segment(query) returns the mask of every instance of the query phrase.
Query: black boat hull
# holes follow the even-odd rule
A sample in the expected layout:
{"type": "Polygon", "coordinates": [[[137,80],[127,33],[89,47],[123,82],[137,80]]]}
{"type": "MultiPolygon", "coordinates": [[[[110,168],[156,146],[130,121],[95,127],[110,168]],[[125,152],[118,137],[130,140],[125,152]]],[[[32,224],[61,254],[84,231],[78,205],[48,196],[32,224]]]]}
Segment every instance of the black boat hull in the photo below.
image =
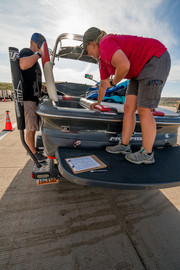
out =
{"type": "MultiPolygon", "coordinates": [[[[37,112],[42,120],[42,126],[41,128],[43,144],[47,155],[51,157],[55,157],[55,152],[58,147],[65,148],[71,148],[102,149],[109,145],[116,145],[121,138],[123,114],[113,110],[109,112],[92,111],[82,106],[80,97],[71,97],[64,100],[60,95],[58,102],[58,106],[54,106],[52,102],[49,98],[44,98],[40,104],[37,112]]],[[[179,117],[175,119],[172,117],[155,117],[157,125],[157,134],[154,145],[156,147],[170,145],[177,145],[177,134],[180,123],[179,117]]],[[[131,138],[130,144],[138,147],[142,144],[142,140],[140,124],[138,116],[136,116],[136,126],[135,131],[131,138]]]]}

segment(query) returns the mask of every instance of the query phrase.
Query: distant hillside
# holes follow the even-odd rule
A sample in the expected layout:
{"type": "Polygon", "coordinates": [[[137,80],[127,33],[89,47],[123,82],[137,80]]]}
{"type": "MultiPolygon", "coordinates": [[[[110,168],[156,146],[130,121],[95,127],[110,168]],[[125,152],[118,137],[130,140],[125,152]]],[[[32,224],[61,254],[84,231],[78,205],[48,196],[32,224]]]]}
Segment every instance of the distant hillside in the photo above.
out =
{"type": "MultiPolygon", "coordinates": [[[[9,90],[13,91],[12,83],[8,83],[0,82],[0,90],[9,90]]],[[[44,81],[43,84],[44,85],[45,85],[44,81]]]]}
{"type": "Polygon", "coordinates": [[[8,83],[0,82],[0,90],[11,90],[12,91],[13,90],[12,83],[8,83]]]}
{"type": "MultiPolygon", "coordinates": [[[[160,105],[165,106],[175,106],[173,107],[177,106],[178,103],[179,105],[180,101],[180,97],[162,97],[160,101],[160,105]]],[[[11,90],[11,91],[13,90],[12,83],[6,83],[0,82],[0,90],[11,90]]],[[[46,84],[44,83],[43,83],[44,85],[46,84]]]]}
{"type": "Polygon", "coordinates": [[[172,106],[176,107],[176,105],[180,103],[180,97],[162,97],[160,101],[160,105],[165,106],[172,106]]]}

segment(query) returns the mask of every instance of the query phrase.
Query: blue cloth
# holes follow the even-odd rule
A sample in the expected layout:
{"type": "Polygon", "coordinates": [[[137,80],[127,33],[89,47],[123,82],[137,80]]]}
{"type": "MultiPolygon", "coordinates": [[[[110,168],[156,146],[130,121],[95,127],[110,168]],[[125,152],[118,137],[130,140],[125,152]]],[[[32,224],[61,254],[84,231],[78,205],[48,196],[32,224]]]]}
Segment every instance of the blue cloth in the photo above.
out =
{"type": "Polygon", "coordinates": [[[105,97],[104,96],[103,101],[108,102],[119,103],[124,104],[125,102],[125,96],[122,96],[114,95],[109,97],[105,97]]]}
{"type": "MultiPolygon", "coordinates": [[[[104,102],[105,100],[107,101],[106,97],[114,97],[109,99],[109,102],[113,102],[120,103],[124,104],[125,98],[125,96],[124,94],[122,97],[124,96],[124,98],[121,98],[121,94],[120,96],[118,93],[118,91],[122,89],[126,89],[129,83],[129,80],[127,80],[123,82],[118,84],[115,86],[111,87],[106,90],[105,96],[103,100],[104,102]]],[[[99,87],[100,83],[98,83],[94,86],[96,87],[89,87],[85,95],[86,98],[88,99],[97,100],[99,91],[99,87]]]]}
{"type": "Polygon", "coordinates": [[[107,89],[106,92],[105,96],[111,96],[112,92],[114,92],[121,89],[126,88],[127,88],[129,81],[124,81],[126,82],[123,82],[119,84],[117,84],[117,85],[107,89]]]}

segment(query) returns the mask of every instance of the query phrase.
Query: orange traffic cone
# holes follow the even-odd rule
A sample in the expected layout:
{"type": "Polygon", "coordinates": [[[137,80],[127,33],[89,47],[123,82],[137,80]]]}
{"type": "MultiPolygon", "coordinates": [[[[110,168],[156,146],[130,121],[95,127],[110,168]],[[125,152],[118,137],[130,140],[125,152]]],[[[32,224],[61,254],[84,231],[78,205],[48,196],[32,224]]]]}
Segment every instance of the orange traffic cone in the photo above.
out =
{"type": "Polygon", "coordinates": [[[6,123],[4,131],[12,131],[13,130],[9,115],[9,111],[6,111],[6,123]]]}

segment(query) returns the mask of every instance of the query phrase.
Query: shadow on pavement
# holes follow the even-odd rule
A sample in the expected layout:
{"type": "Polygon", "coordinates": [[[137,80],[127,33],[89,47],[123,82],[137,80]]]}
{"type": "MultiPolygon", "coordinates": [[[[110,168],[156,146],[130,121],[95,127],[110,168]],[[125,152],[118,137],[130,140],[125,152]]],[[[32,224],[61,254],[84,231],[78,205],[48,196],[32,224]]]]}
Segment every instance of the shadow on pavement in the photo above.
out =
{"type": "Polygon", "coordinates": [[[63,270],[80,269],[104,270],[137,269],[157,269],[170,270],[180,269],[180,216],[178,211],[170,201],[159,190],[141,191],[126,191],[78,186],[69,182],[62,178],[59,184],[37,187],[31,176],[32,161],[28,161],[25,167],[15,177],[0,202],[0,269],[59,269],[63,270]]]}

